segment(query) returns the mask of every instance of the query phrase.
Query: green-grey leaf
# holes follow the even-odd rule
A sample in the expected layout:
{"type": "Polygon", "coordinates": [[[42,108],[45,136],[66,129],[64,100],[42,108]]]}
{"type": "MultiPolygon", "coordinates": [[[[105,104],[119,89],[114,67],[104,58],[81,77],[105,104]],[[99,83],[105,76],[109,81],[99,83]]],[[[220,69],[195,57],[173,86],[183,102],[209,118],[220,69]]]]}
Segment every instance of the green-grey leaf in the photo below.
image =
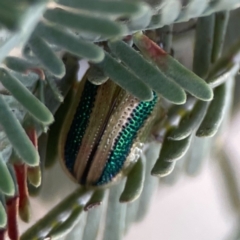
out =
{"type": "Polygon", "coordinates": [[[106,240],[113,240],[111,239],[117,240],[121,240],[123,236],[123,230],[125,221],[126,205],[127,204],[123,204],[119,203],[119,196],[123,190],[124,180],[111,188],[109,192],[109,196],[106,215],[105,227],[103,235],[103,239],[106,240]]]}
{"type": "Polygon", "coordinates": [[[84,13],[79,12],[77,13],[72,12],[64,10],[59,8],[54,8],[56,9],[49,9],[44,15],[45,18],[50,21],[58,24],[65,27],[82,32],[90,33],[99,35],[110,38],[124,35],[128,32],[125,26],[113,21],[103,17],[95,16],[92,13],[91,15],[84,13]]]}
{"type": "Polygon", "coordinates": [[[15,193],[15,188],[13,180],[9,171],[6,165],[6,164],[2,158],[1,154],[0,157],[0,190],[3,194],[5,194],[9,196],[13,196],[15,193]]]}
{"type": "Polygon", "coordinates": [[[145,56],[150,59],[153,63],[157,65],[160,70],[168,77],[175,81],[179,85],[191,94],[197,98],[204,101],[209,101],[213,98],[213,94],[212,90],[204,80],[199,77],[191,71],[186,68],[176,60],[159,47],[152,41],[144,35],[140,33],[136,33],[133,37],[134,42],[143,54],[145,56]]]}
{"type": "Polygon", "coordinates": [[[185,103],[186,99],[186,95],[184,91],[175,83],[160,71],[152,64],[146,60],[138,53],[132,48],[128,45],[122,41],[117,41],[113,42],[109,42],[108,44],[111,50],[133,71],[136,76],[137,76],[145,83],[155,91],[171,102],[177,104],[181,104],[185,103]]]}
{"type": "Polygon", "coordinates": [[[24,130],[7,105],[2,97],[0,95],[0,123],[2,126],[10,142],[13,146],[13,147],[24,162],[31,166],[35,166],[39,164],[39,157],[38,153],[32,143],[29,139],[24,130]]]}
{"type": "MultiPolygon", "coordinates": [[[[165,74],[171,78],[178,84],[182,87],[192,95],[199,99],[204,101],[208,101],[212,100],[213,96],[213,94],[212,90],[205,81],[179,63],[178,61],[173,58],[169,56],[168,66],[166,69],[165,74]]],[[[163,70],[162,68],[159,69],[163,70]]]]}
{"type": "Polygon", "coordinates": [[[36,30],[36,33],[51,43],[63,48],[69,52],[77,56],[94,62],[98,62],[102,61],[104,57],[104,53],[102,49],[93,43],[87,42],[78,38],[77,37],[77,36],[72,33],[68,32],[67,30],[60,26],[56,25],[51,25],[46,23],[40,22],[36,30]]]}
{"type": "Polygon", "coordinates": [[[103,61],[101,63],[95,64],[100,68],[115,82],[120,86],[128,91],[132,94],[139,98],[141,100],[151,100],[153,97],[152,91],[136,76],[122,65],[116,60],[107,53],[105,53],[105,57],[103,61]]]}
{"type": "Polygon", "coordinates": [[[38,238],[45,238],[49,232],[61,222],[61,217],[63,213],[68,213],[73,210],[73,206],[74,206],[78,205],[79,207],[85,205],[91,196],[92,192],[84,189],[79,189],[79,188],[76,190],[56,206],[47,214],[34,225],[30,228],[24,233],[22,235],[20,239],[22,240],[26,240],[38,238]]]}
{"type": "Polygon", "coordinates": [[[132,202],[136,200],[140,195],[143,189],[144,180],[145,180],[144,164],[142,159],[140,158],[134,166],[133,168],[128,175],[124,190],[121,195],[119,200],[121,201],[119,202],[132,202]]]}
{"type": "Polygon", "coordinates": [[[203,118],[207,108],[208,104],[207,102],[202,101],[198,100],[200,101],[197,101],[194,107],[189,114],[187,114],[182,118],[178,127],[171,131],[169,135],[168,136],[169,139],[176,140],[181,140],[185,138],[191,134],[200,123],[203,118]]]}
{"type": "Polygon", "coordinates": [[[41,103],[21,82],[4,69],[0,69],[0,80],[3,85],[20,103],[28,110],[31,115],[39,121],[45,124],[49,124],[53,122],[54,120],[53,116],[46,106],[41,103]]]}
{"type": "Polygon", "coordinates": [[[209,72],[206,81],[213,86],[218,85],[236,74],[239,68],[240,60],[239,56],[240,52],[240,40],[237,40],[230,48],[225,55],[224,55],[214,63],[209,72]]]}
{"type": "Polygon", "coordinates": [[[195,136],[193,136],[193,139],[189,150],[186,157],[185,163],[185,170],[188,175],[195,176],[200,173],[201,170],[204,165],[204,163],[208,158],[210,151],[211,153],[210,149],[212,149],[213,139],[209,138],[199,138],[195,136]]]}
{"type": "Polygon", "coordinates": [[[3,206],[1,202],[0,203],[0,228],[5,228],[7,223],[7,218],[5,208],[3,206]]]}
{"type": "Polygon", "coordinates": [[[85,204],[84,210],[88,210],[92,208],[102,204],[104,198],[105,192],[105,190],[103,189],[98,189],[97,191],[96,189],[91,198],[86,205],[85,204]]]}
{"type": "Polygon", "coordinates": [[[196,136],[201,137],[210,137],[215,135],[222,121],[225,109],[226,97],[226,85],[225,83],[214,89],[214,98],[210,104],[205,117],[204,118],[196,133],[196,136]]]}
{"type": "Polygon", "coordinates": [[[96,12],[100,14],[109,15],[122,15],[126,16],[137,15],[141,14],[143,12],[143,8],[141,3],[134,2],[120,1],[111,1],[113,0],[105,1],[97,1],[99,0],[94,1],[93,5],[91,1],[81,0],[58,0],[58,3],[69,7],[75,8],[79,8],[79,9],[88,11],[92,12],[96,12]]]}
{"type": "Polygon", "coordinates": [[[208,16],[202,17],[198,19],[196,27],[195,46],[194,51],[193,72],[202,78],[205,78],[211,64],[211,58],[214,39],[215,15],[210,15],[208,16]]]}
{"type": "Polygon", "coordinates": [[[61,93],[56,84],[55,79],[51,76],[46,76],[46,80],[48,84],[48,85],[52,91],[52,92],[56,99],[57,100],[60,102],[63,102],[64,100],[64,98],[61,93]]]}
{"type": "Polygon", "coordinates": [[[163,143],[159,158],[154,167],[154,170],[158,168],[158,164],[161,164],[162,161],[173,161],[177,160],[183,156],[187,151],[189,147],[191,140],[191,135],[181,140],[177,141],[170,140],[166,135],[166,137],[163,143]]]}
{"type": "Polygon", "coordinates": [[[224,83],[236,75],[239,70],[239,64],[234,64],[230,63],[225,65],[224,66],[222,69],[218,69],[220,70],[217,74],[216,72],[216,76],[211,77],[213,78],[208,77],[206,81],[207,81],[210,86],[214,88],[224,83]]]}
{"type": "Polygon", "coordinates": [[[65,236],[67,233],[71,231],[74,226],[75,226],[79,219],[81,213],[83,209],[83,207],[81,206],[79,206],[75,208],[67,219],[62,223],[58,225],[54,228],[53,229],[48,235],[52,240],[57,239],[58,239],[65,236]]]}
{"type": "MultiPolygon", "coordinates": [[[[86,224],[84,228],[84,231],[82,239],[92,240],[96,240],[99,233],[99,225],[104,221],[101,221],[102,219],[103,206],[100,206],[95,209],[88,211],[87,217],[86,224]]],[[[107,200],[106,198],[105,200],[107,200]]]]}
{"type": "Polygon", "coordinates": [[[167,176],[172,173],[172,172],[174,169],[176,162],[174,161],[171,162],[167,161],[161,161],[157,160],[158,164],[154,166],[154,167],[151,172],[152,175],[154,176],[163,177],[167,176]]]}
{"type": "Polygon", "coordinates": [[[63,77],[65,74],[65,67],[61,59],[59,59],[59,58],[50,47],[41,37],[35,36],[33,37],[32,37],[28,43],[30,47],[33,52],[38,58],[41,64],[49,71],[54,75],[58,77],[63,77]]]}
{"type": "Polygon", "coordinates": [[[27,70],[33,67],[37,67],[36,66],[35,64],[28,61],[24,59],[16,57],[15,57],[10,56],[5,58],[4,63],[8,68],[17,72],[25,73],[27,70]]]}
{"type": "Polygon", "coordinates": [[[17,8],[16,5],[12,4],[10,1],[6,0],[1,0],[0,5],[0,20],[1,24],[11,30],[17,30],[21,24],[20,25],[21,21],[20,20],[23,13],[23,11],[21,8],[17,8]]]}
{"type": "Polygon", "coordinates": [[[158,179],[153,177],[148,173],[150,173],[154,163],[157,159],[159,155],[160,146],[161,146],[159,143],[153,142],[149,144],[149,147],[146,152],[145,155],[144,159],[146,164],[145,174],[145,178],[144,187],[141,195],[139,199],[137,199],[133,204],[138,201],[138,207],[137,212],[135,218],[136,221],[141,221],[147,212],[149,208],[151,199],[153,194],[157,187],[159,183],[158,179]]]}
{"type": "Polygon", "coordinates": [[[98,85],[102,84],[108,80],[108,77],[101,69],[94,65],[91,65],[88,71],[87,72],[87,77],[89,81],[96,85],[98,85]]]}

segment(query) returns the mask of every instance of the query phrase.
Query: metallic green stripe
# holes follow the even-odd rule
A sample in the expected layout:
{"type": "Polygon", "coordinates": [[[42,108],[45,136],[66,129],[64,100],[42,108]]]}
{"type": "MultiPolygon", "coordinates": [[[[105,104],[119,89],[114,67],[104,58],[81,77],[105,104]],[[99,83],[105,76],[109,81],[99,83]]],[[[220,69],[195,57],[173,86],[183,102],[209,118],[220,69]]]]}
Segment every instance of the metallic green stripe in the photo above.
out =
{"type": "Polygon", "coordinates": [[[154,97],[152,101],[144,102],[140,102],[136,108],[132,111],[131,118],[129,118],[127,124],[123,128],[116,140],[113,148],[110,154],[109,158],[102,174],[96,185],[102,185],[107,183],[119,173],[123,166],[130,152],[132,146],[136,138],[139,131],[144,125],[145,122],[153,111],[153,109],[157,102],[157,96],[154,92],[154,97]]]}
{"type": "Polygon", "coordinates": [[[64,154],[65,164],[68,170],[73,174],[73,170],[76,158],[86,129],[88,125],[89,119],[94,105],[95,97],[97,93],[98,86],[97,86],[93,84],[88,81],[86,81],[82,95],[77,108],[69,131],[67,137],[65,145],[64,154]]]}

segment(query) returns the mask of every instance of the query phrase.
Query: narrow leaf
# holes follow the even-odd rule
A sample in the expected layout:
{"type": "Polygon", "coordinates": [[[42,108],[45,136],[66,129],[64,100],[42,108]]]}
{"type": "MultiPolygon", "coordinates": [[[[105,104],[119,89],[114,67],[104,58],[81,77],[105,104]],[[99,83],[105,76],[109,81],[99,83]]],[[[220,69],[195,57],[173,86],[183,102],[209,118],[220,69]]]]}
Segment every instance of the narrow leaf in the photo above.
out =
{"type": "Polygon", "coordinates": [[[216,82],[220,82],[221,83],[230,78],[230,76],[234,76],[237,72],[239,68],[240,60],[240,40],[237,40],[229,49],[225,55],[224,55],[214,63],[209,72],[207,78],[207,82],[214,86],[217,84],[213,84],[216,82]]]}
{"type": "Polygon", "coordinates": [[[211,15],[202,17],[197,19],[196,29],[195,44],[194,51],[193,68],[193,72],[197,74],[200,77],[205,78],[211,64],[211,58],[214,39],[215,16],[215,15],[211,15]]]}
{"type": "Polygon", "coordinates": [[[146,57],[152,61],[165,75],[173,80],[187,91],[197,98],[204,101],[209,101],[213,98],[213,94],[212,89],[208,86],[204,80],[200,78],[195,74],[186,68],[173,58],[169,55],[155,43],[148,38],[144,34],[136,33],[133,38],[134,42],[143,54],[146,57]]]}
{"type": "Polygon", "coordinates": [[[37,188],[38,187],[41,185],[42,177],[41,170],[40,166],[35,166],[37,167],[29,167],[27,170],[27,177],[30,184],[37,188]]]}
{"type": "Polygon", "coordinates": [[[15,57],[10,56],[5,58],[4,63],[8,68],[17,72],[25,73],[27,70],[35,66],[34,64],[24,59],[16,57],[15,57]]]}
{"type": "Polygon", "coordinates": [[[7,217],[5,207],[4,207],[2,202],[1,199],[2,198],[0,195],[0,231],[2,231],[2,228],[5,228],[7,223],[7,217]]]}
{"type": "Polygon", "coordinates": [[[143,189],[143,186],[145,178],[144,164],[142,159],[140,158],[134,166],[132,170],[130,172],[127,177],[127,181],[126,182],[125,187],[120,197],[120,202],[132,202],[136,200],[140,195],[143,189]]]}
{"type": "Polygon", "coordinates": [[[78,205],[79,207],[85,205],[91,196],[92,192],[82,189],[78,189],[71,194],[56,206],[47,214],[30,228],[21,236],[21,240],[26,240],[38,238],[43,239],[50,233],[50,231],[60,223],[63,217],[71,211],[73,210],[73,206],[74,206],[78,205]]]}
{"type": "Polygon", "coordinates": [[[57,239],[58,239],[65,236],[67,233],[71,231],[74,226],[75,226],[79,219],[81,213],[83,209],[83,207],[79,206],[81,207],[76,207],[71,214],[65,221],[54,228],[53,229],[48,235],[52,240],[57,239]]]}
{"type": "Polygon", "coordinates": [[[52,91],[52,92],[55,97],[59,102],[63,102],[64,101],[64,97],[63,96],[58,88],[56,83],[52,76],[48,76],[47,78],[46,76],[46,80],[48,84],[48,85],[52,91]]]}
{"type": "Polygon", "coordinates": [[[153,65],[145,59],[132,48],[124,42],[120,41],[116,41],[114,42],[109,42],[108,44],[111,50],[134,72],[134,74],[155,91],[171,102],[178,104],[183,104],[186,100],[186,95],[184,91],[176,84],[153,65]]]}
{"type": "Polygon", "coordinates": [[[119,184],[112,187],[109,192],[109,196],[106,213],[105,227],[103,235],[103,239],[106,240],[113,240],[111,239],[117,240],[121,240],[123,236],[123,231],[125,219],[126,208],[126,204],[123,204],[119,203],[119,196],[121,193],[123,189],[124,181],[123,181],[119,183],[119,184]]]}
{"type": "Polygon", "coordinates": [[[153,96],[152,91],[137,77],[107,53],[105,53],[105,57],[103,61],[101,63],[97,64],[96,65],[100,68],[115,82],[120,86],[128,91],[132,94],[139,98],[139,99],[144,101],[151,100],[153,96]]]}
{"type": "Polygon", "coordinates": [[[103,189],[97,189],[99,190],[95,190],[95,192],[93,194],[91,198],[86,205],[85,204],[84,210],[87,211],[92,208],[102,204],[104,198],[105,192],[105,190],[103,189]]]}
{"type": "Polygon", "coordinates": [[[52,25],[45,23],[41,22],[38,26],[36,31],[38,35],[42,36],[44,38],[51,43],[63,48],[69,52],[77,56],[94,62],[98,62],[102,61],[104,57],[104,53],[102,49],[94,44],[89,42],[84,41],[80,39],[75,35],[62,28],[61,26],[52,25]]]}
{"type": "Polygon", "coordinates": [[[157,162],[158,164],[154,166],[154,167],[151,172],[152,175],[154,176],[163,177],[167,176],[172,173],[172,172],[174,169],[176,162],[174,161],[171,162],[167,161],[161,161],[157,160],[157,162]]]}
{"type": "Polygon", "coordinates": [[[9,171],[7,167],[5,162],[4,161],[0,155],[0,158],[0,190],[1,192],[9,196],[13,196],[15,193],[15,189],[13,180],[9,171]]]}
{"type": "Polygon", "coordinates": [[[142,14],[144,10],[142,4],[143,6],[143,4],[135,2],[119,1],[114,1],[110,0],[106,1],[94,1],[93,5],[91,1],[81,0],[59,0],[58,3],[69,7],[76,8],[77,8],[91,12],[96,12],[100,14],[107,15],[120,15],[129,16],[142,14]]]}
{"type": "Polygon", "coordinates": [[[87,79],[91,82],[96,85],[98,85],[102,84],[108,80],[108,77],[101,69],[94,65],[92,65],[87,72],[87,79]]]}
{"type": "Polygon", "coordinates": [[[146,214],[149,208],[151,200],[152,197],[154,192],[159,184],[159,182],[157,178],[152,177],[149,173],[150,173],[154,163],[157,159],[159,155],[160,146],[161,146],[159,143],[153,142],[149,144],[149,148],[147,150],[145,154],[146,158],[144,156],[146,165],[145,174],[145,178],[144,187],[141,195],[139,199],[135,200],[138,202],[138,206],[135,218],[134,220],[137,221],[141,221],[146,214]]]}
{"type": "Polygon", "coordinates": [[[165,139],[166,140],[164,140],[158,161],[155,165],[154,168],[157,168],[158,164],[159,161],[159,163],[162,161],[173,161],[177,160],[183,156],[187,151],[189,147],[191,140],[191,136],[188,136],[187,138],[177,141],[175,141],[168,139],[167,135],[165,139]]]}
{"type": "Polygon", "coordinates": [[[186,114],[181,120],[179,126],[172,131],[170,133],[168,136],[169,139],[176,140],[181,140],[189,136],[196,128],[200,123],[203,118],[207,108],[208,104],[207,102],[199,101],[197,101],[194,107],[189,114],[186,114]]]}
{"type": "Polygon", "coordinates": [[[101,206],[100,206],[95,209],[88,211],[87,217],[86,224],[84,228],[84,231],[82,239],[92,240],[96,240],[99,234],[99,230],[101,225],[103,221],[102,220],[102,215],[103,211],[105,208],[101,206]]]}
{"type": "Polygon", "coordinates": [[[228,64],[224,64],[223,68],[218,70],[220,71],[217,74],[216,72],[216,76],[210,77],[207,78],[207,81],[210,86],[214,88],[224,83],[236,75],[239,70],[239,64],[238,64],[226,63],[228,64]]]}
{"type": "Polygon", "coordinates": [[[124,35],[128,32],[125,26],[113,21],[103,17],[100,17],[84,13],[78,12],[76,13],[64,10],[60,8],[56,8],[54,9],[49,9],[44,15],[45,18],[50,21],[66,27],[72,29],[82,32],[90,33],[99,35],[110,38],[124,35]]]}
{"type": "Polygon", "coordinates": [[[226,99],[227,101],[226,92],[226,84],[222,84],[214,90],[214,98],[210,104],[205,117],[204,117],[203,121],[198,129],[196,133],[196,136],[201,137],[210,137],[215,135],[222,121],[223,117],[226,107],[226,99]]]}
{"type": "Polygon", "coordinates": [[[0,69],[0,80],[4,87],[29,111],[29,113],[39,121],[45,124],[49,124],[52,123],[54,119],[51,113],[47,108],[47,107],[40,102],[21,82],[4,69],[0,69]]]}
{"type": "Polygon", "coordinates": [[[20,25],[21,21],[20,21],[22,14],[23,16],[23,11],[21,8],[17,8],[16,5],[13,4],[9,1],[5,0],[1,0],[0,5],[0,20],[1,24],[10,30],[17,30],[21,24],[20,25]]]}
{"type": "Polygon", "coordinates": [[[193,139],[188,153],[187,154],[185,162],[185,170],[188,175],[192,176],[196,176],[199,174],[203,167],[205,162],[208,158],[209,154],[211,151],[213,142],[211,138],[199,138],[195,136],[193,136],[193,139]]]}
{"type": "Polygon", "coordinates": [[[41,64],[49,71],[54,75],[58,77],[63,77],[65,74],[65,67],[61,59],[59,59],[59,58],[50,47],[41,37],[35,36],[33,37],[32,37],[28,43],[30,47],[33,52],[38,58],[41,64]]]}
{"type": "Polygon", "coordinates": [[[214,63],[221,55],[223,47],[224,41],[226,35],[229,19],[230,12],[228,11],[223,11],[215,14],[215,22],[214,37],[212,53],[212,62],[214,63]]]}
{"type": "Polygon", "coordinates": [[[13,147],[19,155],[24,162],[31,166],[35,166],[39,164],[39,157],[37,152],[31,141],[29,139],[24,130],[7,105],[1,96],[0,97],[0,123],[2,126],[9,140],[13,146],[13,147]]]}

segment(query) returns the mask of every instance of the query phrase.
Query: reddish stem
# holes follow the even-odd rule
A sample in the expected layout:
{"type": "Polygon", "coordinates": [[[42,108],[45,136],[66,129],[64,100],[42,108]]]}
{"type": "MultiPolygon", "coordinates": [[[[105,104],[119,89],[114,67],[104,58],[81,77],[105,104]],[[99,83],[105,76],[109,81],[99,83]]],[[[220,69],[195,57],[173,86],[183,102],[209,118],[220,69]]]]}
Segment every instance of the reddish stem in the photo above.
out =
{"type": "MultiPolygon", "coordinates": [[[[17,221],[18,209],[19,198],[18,197],[14,197],[9,199],[6,201],[7,210],[8,222],[7,227],[8,225],[8,235],[11,240],[19,240],[19,234],[17,221]]],[[[4,238],[4,235],[3,236],[4,238]]]]}
{"type": "Polygon", "coordinates": [[[14,164],[14,167],[17,180],[19,193],[19,210],[22,214],[24,212],[28,209],[29,199],[29,195],[27,185],[27,168],[26,164],[22,163],[24,164],[14,164]]]}

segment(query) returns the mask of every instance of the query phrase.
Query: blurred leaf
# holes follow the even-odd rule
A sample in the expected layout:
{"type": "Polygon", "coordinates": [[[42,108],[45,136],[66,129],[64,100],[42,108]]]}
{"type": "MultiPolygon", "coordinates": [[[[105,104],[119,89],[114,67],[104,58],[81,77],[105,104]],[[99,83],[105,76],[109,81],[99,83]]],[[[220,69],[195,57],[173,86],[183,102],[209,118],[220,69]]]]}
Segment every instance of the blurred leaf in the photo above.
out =
{"type": "Polygon", "coordinates": [[[173,170],[174,164],[162,163],[165,162],[170,162],[175,161],[181,158],[187,151],[190,145],[191,139],[191,135],[183,139],[178,141],[170,140],[166,135],[164,142],[163,142],[159,157],[154,166],[151,172],[152,175],[158,175],[162,176],[162,174],[166,175],[166,174],[171,172],[173,170]]]}
{"type": "Polygon", "coordinates": [[[209,69],[209,67],[211,63],[212,52],[214,37],[215,16],[214,15],[210,15],[210,16],[203,17],[198,19],[196,29],[196,39],[194,51],[194,55],[193,68],[194,73],[201,77],[205,78],[209,69]]]}
{"type": "Polygon", "coordinates": [[[5,58],[4,63],[8,68],[14,71],[20,72],[23,73],[27,73],[25,72],[31,68],[35,67],[37,66],[33,63],[21,58],[9,56],[5,58]]]}
{"type": "Polygon", "coordinates": [[[123,236],[123,232],[125,220],[126,209],[126,205],[124,204],[120,204],[119,201],[119,197],[123,189],[124,183],[126,181],[121,181],[121,182],[114,186],[109,190],[108,205],[107,205],[105,225],[103,236],[103,240],[113,240],[111,239],[117,240],[121,240],[123,236]]]}
{"type": "Polygon", "coordinates": [[[5,208],[2,202],[3,201],[3,197],[1,193],[0,192],[1,197],[0,195],[0,229],[2,229],[6,227],[7,221],[7,217],[5,208]]]}
{"type": "Polygon", "coordinates": [[[101,62],[104,57],[104,53],[102,49],[94,44],[77,38],[77,36],[72,33],[69,32],[65,29],[60,26],[56,25],[52,25],[48,23],[42,22],[40,22],[36,30],[35,29],[36,34],[44,38],[45,39],[49,42],[56,45],[81,58],[85,58],[91,61],[96,62],[101,62]]]}
{"type": "Polygon", "coordinates": [[[24,233],[23,234],[20,239],[25,240],[34,239],[36,236],[40,238],[44,238],[49,234],[51,230],[58,226],[59,224],[63,224],[61,218],[64,218],[66,221],[66,216],[69,216],[74,209],[74,205],[80,207],[85,205],[91,195],[91,191],[87,191],[83,189],[78,189],[71,194],[56,206],[47,214],[24,233]],[[48,231],[44,231],[42,230],[47,230],[48,231]]]}
{"type": "MultiPolygon", "coordinates": [[[[0,174],[1,178],[0,179],[0,191],[5,194],[9,196],[13,196],[15,193],[15,189],[13,180],[6,165],[6,164],[2,158],[1,154],[0,157],[0,174]]],[[[1,205],[1,201],[0,203],[1,205]]]]}
{"type": "Polygon", "coordinates": [[[48,235],[51,239],[59,239],[60,237],[64,237],[67,233],[71,231],[74,226],[75,226],[78,221],[80,217],[81,211],[82,213],[83,208],[82,206],[78,206],[76,207],[75,208],[70,215],[63,223],[59,223],[59,225],[58,225],[52,229],[48,235]]]}
{"type": "Polygon", "coordinates": [[[91,198],[85,206],[84,209],[86,211],[90,210],[91,208],[95,208],[97,206],[101,205],[103,201],[105,194],[105,190],[103,189],[98,189],[96,190],[95,190],[91,198]]]}
{"type": "Polygon", "coordinates": [[[47,10],[44,16],[46,19],[59,25],[64,26],[77,31],[98,34],[102,36],[110,38],[124,35],[128,32],[125,26],[115,22],[103,17],[104,16],[98,17],[96,16],[83,13],[80,12],[76,13],[64,10],[59,8],[54,8],[56,9],[51,9],[47,10]]]}
{"type": "MultiPolygon", "coordinates": [[[[84,231],[82,239],[91,240],[96,240],[99,235],[100,224],[101,225],[103,225],[104,222],[102,217],[103,211],[103,206],[98,206],[98,207],[93,209],[93,210],[88,211],[87,217],[86,224],[84,228],[84,231]]],[[[106,203],[106,199],[105,197],[105,201],[106,203]]]]}
{"type": "Polygon", "coordinates": [[[173,172],[176,162],[174,161],[168,162],[170,161],[161,161],[157,160],[156,164],[152,170],[151,174],[158,177],[163,177],[167,176],[173,172]]]}
{"type": "Polygon", "coordinates": [[[121,195],[119,200],[123,203],[128,202],[132,202],[136,200],[141,194],[142,193],[145,175],[144,166],[143,160],[140,157],[139,159],[127,176],[127,180],[123,191],[121,195]]]}
{"type": "Polygon", "coordinates": [[[76,8],[77,8],[91,12],[95,12],[100,14],[104,14],[105,16],[118,15],[126,17],[138,15],[141,15],[143,11],[143,3],[134,2],[120,1],[110,1],[112,0],[104,1],[95,0],[93,5],[91,1],[81,0],[58,0],[58,3],[69,7],[76,8]]]}
{"type": "Polygon", "coordinates": [[[222,121],[226,107],[225,106],[227,93],[226,92],[226,84],[222,84],[214,90],[214,98],[210,104],[205,117],[204,118],[196,133],[196,136],[201,137],[210,137],[215,135],[222,121]]]}
{"type": "Polygon", "coordinates": [[[151,176],[151,170],[153,166],[159,155],[159,151],[161,146],[160,144],[155,142],[151,142],[145,154],[145,160],[146,164],[145,173],[145,178],[143,190],[141,195],[139,199],[137,199],[138,203],[138,206],[134,220],[137,221],[141,221],[146,214],[150,206],[152,197],[154,192],[156,189],[158,185],[158,179],[151,176]]]}
{"type": "Polygon", "coordinates": [[[181,119],[179,124],[177,128],[173,129],[168,136],[169,139],[174,140],[181,140],[187,137],[195,130],[202,120],[206,111],[208,104],[209,103],[201,101],[197,101],[194,106],[192,110],[183,117],[181,119]]]}

